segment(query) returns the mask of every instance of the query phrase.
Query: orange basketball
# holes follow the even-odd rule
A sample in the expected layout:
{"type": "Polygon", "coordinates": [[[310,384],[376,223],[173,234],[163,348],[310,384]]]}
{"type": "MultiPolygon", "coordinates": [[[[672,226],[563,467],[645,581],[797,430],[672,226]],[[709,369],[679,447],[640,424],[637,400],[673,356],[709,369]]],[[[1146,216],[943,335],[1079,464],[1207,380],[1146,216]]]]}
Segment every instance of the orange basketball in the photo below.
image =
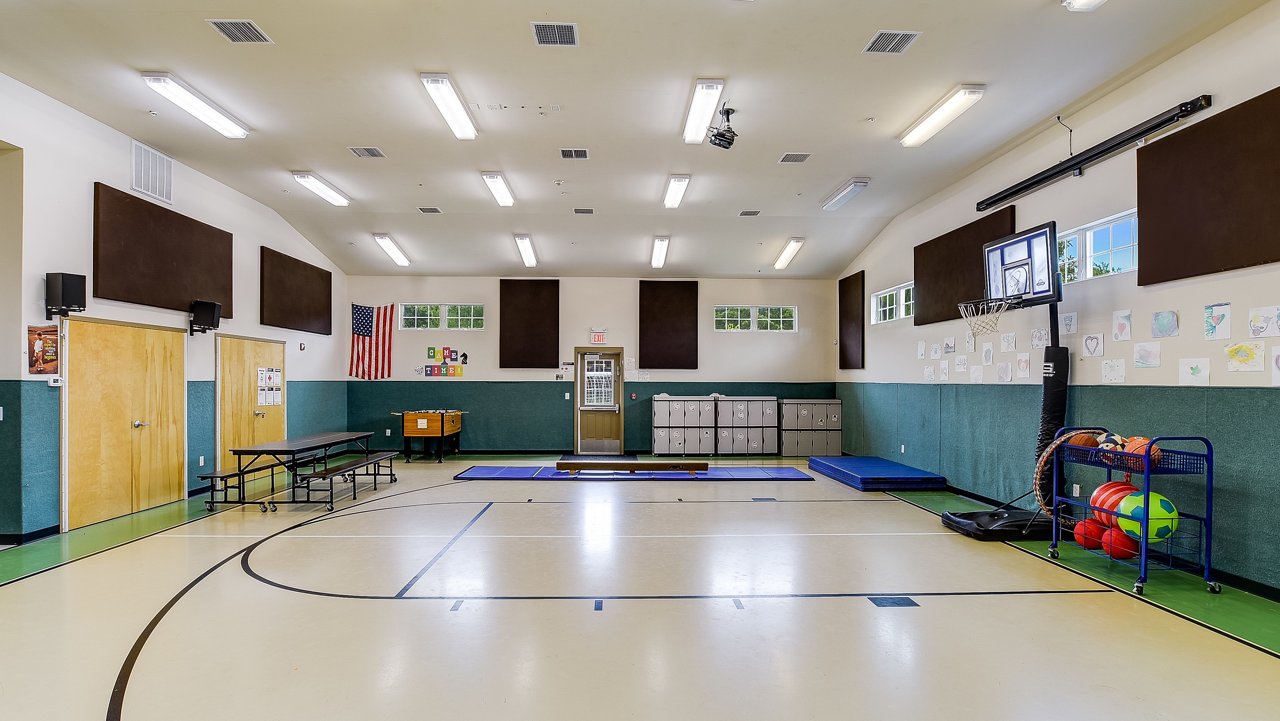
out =
{"type": "Polygon", "coordinates": [[[1104,511],[1110,511],[1114,512],[1123,498],[1137,490],[1132,484],[1119,481],[1112,481],[1099,486],[1090,497],[1090,504],[1098,509],[1093,512],[1094,518],[1103,525],[1107,527],[1115,526],[1116,516],[1104,511]]]}
{"type": "Polygon", "coordinates": [[[1099,443],[1095,434],[1081,432],[1073,435],[1067,440],[1067,444],[1076,446],[1091,447],[1097,447],[1099,443]]]}
{"type": "MultiPolygon", "coordinates": [[[[1153,467],[1159,464],[1162,453],[1159,446],[1152,444],[1149,438],[1138,436],[1130,438],[1124,448],[1124,452],[1132,454],[1145,455],[1149,446],[1151,463],[1153,467]]],[[[1143,460],[1139,458],[1125,458],[1126,465],[1133,470],[1143,471],[1143,460]]]]}

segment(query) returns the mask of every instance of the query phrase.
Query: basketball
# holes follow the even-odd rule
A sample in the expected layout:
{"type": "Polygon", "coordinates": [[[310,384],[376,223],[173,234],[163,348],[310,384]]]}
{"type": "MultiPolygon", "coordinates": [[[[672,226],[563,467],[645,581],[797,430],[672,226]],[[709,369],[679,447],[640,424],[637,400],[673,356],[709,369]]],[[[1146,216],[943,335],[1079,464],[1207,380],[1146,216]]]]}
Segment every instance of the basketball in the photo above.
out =
{"type": "Polygon", "coordinates": [[[1161,494],[1150,493],[1150,511],[1144,503],[1144,495],[1138,491],[1123,497],[1116,508],[1119,513],[1135,517],[1133,518],[1117,517],[1115,525],[1132,539],[1141,539],[1141,519],[1146,517],[1148,524],[1148,541],[1155,542],[1166,540],[1175,532],[1178,526],[1178,511],[1172,502],[1161,494]]]}
{"type": "Polygon", "coordinates": [[[1138,554],[1139,550],[1138,542],[1117,528],[1110,528],[1103,535],[1101,541],[1101,547],[1112,559],[1122,560],[1132,558],[1138,554]]]}
{"type": "Polygon", "coordinates": [[[1073,534],[1076,542],[1084,548],[1090,550],[1095,550],[1101,548],[1102,544],[1102,538],[1107,529],[1104,524],[1102,524],[1093,519],[1086,519],[1076,524],[1073,534]]]}
{"type": "MultiPolygon", "coordinates": [[[[1123,450],[1127,453],[1142,455],[1147,454],[1147,448],[1150,447],[1150,456],[1152,468],[1158,465],[1162,454],[1158,445],[1153,445],[1148,437],[1135,436],[1128,439],[1123,450]]],[[[1125,458],[1126,465],[1134,470],[1142,471],[1144,464],[1143,458],[1125,458]]]]}
{"type": "Polygon", "coordinates": [[[1076,433],[1069,438],[1066,443],[1070,445],[1088,447],[1098,447],[1098,442],[1097,438],[1094,434],[1086,433],[1076,433]]]}
{"type": "MultiPolygon", "coordinates": [[[[1127,441],[1125,437],[1110,433],[1097,436],[1097,446],[1102,451],[1123,451],[1127,441]]],[[[1114,464],[1118,458],[1114,454],[1108,453],[1101,453],[1099,456],[1102,461],[1109,464],[1114,464]]]]}
{"type": "Polygon", "coordinates": [[[1090,497],[1090,504],[1098,509],[1093,512],[1094,518],[1105,527],[1113,526],[1116,517],[1103,511],[1116,511],[1120,500],[1137,490],[1132,484],[1119,481],[1112,481],[1099,486],[1090,497]]]}

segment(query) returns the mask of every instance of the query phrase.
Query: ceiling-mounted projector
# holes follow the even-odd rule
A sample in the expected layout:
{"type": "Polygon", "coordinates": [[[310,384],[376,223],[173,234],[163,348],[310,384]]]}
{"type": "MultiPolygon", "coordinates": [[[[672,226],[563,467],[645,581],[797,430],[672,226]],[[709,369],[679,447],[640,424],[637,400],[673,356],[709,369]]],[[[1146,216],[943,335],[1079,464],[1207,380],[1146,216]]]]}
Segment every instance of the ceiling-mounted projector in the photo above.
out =
{"type": "Polygon", "coordinates": [[[724,149],[730,149],[736,139],[737,134],[732,128],[730,124],[730,117],[737,110],[723,106],[719,112],[723,120],[723,127],[715,126],[708,128],[708,137],[712,145],[724,149]]]}

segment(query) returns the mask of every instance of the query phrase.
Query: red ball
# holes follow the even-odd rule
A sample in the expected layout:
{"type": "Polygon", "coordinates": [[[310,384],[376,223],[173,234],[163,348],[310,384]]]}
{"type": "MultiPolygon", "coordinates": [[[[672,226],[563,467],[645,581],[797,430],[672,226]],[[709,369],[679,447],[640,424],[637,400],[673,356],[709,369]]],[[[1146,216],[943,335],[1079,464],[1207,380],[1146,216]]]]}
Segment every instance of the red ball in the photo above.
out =
{"type": "Polygon", "coordinates": [[[1102,539],[1107,529],[1105,525],[1093,519],[1086,519],[1076,524],[1073,535],[1077,543],[1087,550],[1094,550],[1102,547],[1102,539]]]}
{"type": "Polygon", "coordinates": [[[1130,537],[1118,528],[1110,528],[1102,535],[1101,544],[1103,549],[1112,559],[1123,560],[1132,558],[1139,553],[1139,545],[1138,541],[1130,537]]]}
{"type": "Polygon", "coordinates": [[[1090,505],[1103,510],[1095,510],[1092,515],[1103,525],[1109,527],[1115,525],[1116,516],[1103,512],[1116,510],[1120,502],[1124,497],[1137,490],[1132,484],[1120,481],[1112,481],[1099,486],[1090,497],[1090,505]]]}

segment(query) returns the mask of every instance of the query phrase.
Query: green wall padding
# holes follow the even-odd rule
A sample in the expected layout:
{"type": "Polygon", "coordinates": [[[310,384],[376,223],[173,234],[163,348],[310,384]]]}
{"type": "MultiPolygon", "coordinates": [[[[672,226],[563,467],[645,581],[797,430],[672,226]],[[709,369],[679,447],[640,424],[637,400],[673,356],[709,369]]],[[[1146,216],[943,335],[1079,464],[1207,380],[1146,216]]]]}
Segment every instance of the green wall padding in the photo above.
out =
{"type": "Polygon", "coordinates": [[[216,445],[216,385],[214,381],[189,381],[187,385],[187,426],[188,430],[187,443],[187,491],[209,485],[205,482],[198,478],[199,473],[215,471],[218,460],[216,445]],[[205,464],[202,468],[199,464],[200,455],[205,457],[205,464]]]}
{"type": "Polygon", "coordinates": [[[348,418],[347,396],[348,398],[347,381],[287,381],[288,420],[287,434],[290,438],[317,433],[347,430],[348,418]]]}
{"type": "Polygon", "coordinates": [[[43,381],[23,381],[21,385],[21,431],[22,519],[23,533],[30,533],[59,525],[60,509],[60,390],[49,386],[43,381]]]}
{"type": "Polygon", "coordinates": [[[21,411],[21,381],[0,381],[0,405],[4,410],[4,416],[0,423],[0,536],[16,536],[22,534],[22,520],[21,411]]]}

